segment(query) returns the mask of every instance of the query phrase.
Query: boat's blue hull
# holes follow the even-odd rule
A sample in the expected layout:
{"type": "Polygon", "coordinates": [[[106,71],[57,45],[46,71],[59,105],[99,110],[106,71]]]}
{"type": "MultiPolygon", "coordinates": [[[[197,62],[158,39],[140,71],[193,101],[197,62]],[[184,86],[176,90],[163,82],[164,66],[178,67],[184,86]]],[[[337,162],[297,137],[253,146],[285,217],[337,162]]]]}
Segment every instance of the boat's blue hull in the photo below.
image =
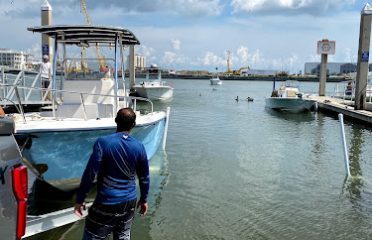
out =
{"type": "MultiPolygon", "coordinates": [[[[113,133],[116,129],[104,129],[106,130],[82,131],[43,132],[37,133],[32,133],[31,138],[31,143],[27,144],[22,153],[25,159],[35,167],[35,170],[40,172],[43,179],[49,183],[60,189],[69,190],[73,189],[79,183],[87,162],[92,151],[93,144],[98,137],[113,133]]],[[[143,126],[139,126],[134,128],[131,134],[133,136],[144,144],[149,159],[155,154],[161,142],[164,133],[165,125],[165,118],[157,122],[143,126]]]]}

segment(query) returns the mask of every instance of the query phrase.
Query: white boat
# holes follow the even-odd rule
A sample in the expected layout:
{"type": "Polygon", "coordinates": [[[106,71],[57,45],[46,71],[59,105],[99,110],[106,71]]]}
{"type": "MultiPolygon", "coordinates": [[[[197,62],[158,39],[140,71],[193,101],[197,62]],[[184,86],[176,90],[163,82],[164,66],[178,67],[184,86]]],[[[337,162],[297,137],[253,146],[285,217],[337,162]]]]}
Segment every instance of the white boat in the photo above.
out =
{"type": "MultiPolygon", "coordinates": [[[[92,149],[93,144],[98,137],[115,132],[116,128],[114,118],[118,109],[125,107],[129,107],[138,99],[147,101],[151,105],[150,112],[145,114],[135,109],[137,117],[136,126],[133,130],[132,135],[144,144],[149,159],[154,155],[163,140],[163,148],[165,145],[166,133],[169,111],[153,111],[152,102],[147,99],[126,96],[126,90],[118,91],[118,63],[116,53],[126,45],[135,45],[140,43],[129,30],[121,28],[90,26],[85,25],[79,26],[50,26],[28,28],[29,31],[45,34],[54,39],[54,55],[53,67],[54,71],[52,83],[53,108],[50,112],[24,113],[12,115],[15,120],[15,136],[23,143],[22,152],[25,164],[36,173],[42,179],[54,187],[64,190],[72,190],[77,187],[92,149]],[[115,46],[114,75],[99,72],[92,69],[74,74],[65,73],[63,79],[63,90],[56,88],[56,68],[58,43],[65,45],[104,46],[111,47],[115,46]]],[[[19,99],[19,106],[22,111],[22,104],[19,99]]],[[[124,69],[123,62],[120,69],[124,69]]],[[[62,63],[67,63],[66,58],[62,63]]],[[[58,56],[66,56],[65,53],[58,56]]]]}
{"type": "Polygon", "coordinates": [[[165,83],[161,78],[161,69],[160,69],[154,64],[149,68],[147,69],[146,78],[147,79],[139,84],[134,85],[135,95],[141,97],[146,98],[151,100],[164,101],[170,100],[173,96],[173,87],[170,86],[165,83]]]}
{"type": "Polygon", "coordinates": [[[297,81],[286,81],[285,84],[280,87],[279,90],[273,90],[271,97],[265,98],[266,107],[271,109],[292,112],[297,112],[308,111],[312,108],[314,103],[312,100],[304,99],[302,97],[302,93],[299,92],[298,83],[297,81]]]}
{"type": "Polygon", "coordinates": [[[222,84],[222,80],[219,80],[221,79],[217,76],[213,77],[210,79],[210,84],[213,85],[221,85],[222,84]]]}

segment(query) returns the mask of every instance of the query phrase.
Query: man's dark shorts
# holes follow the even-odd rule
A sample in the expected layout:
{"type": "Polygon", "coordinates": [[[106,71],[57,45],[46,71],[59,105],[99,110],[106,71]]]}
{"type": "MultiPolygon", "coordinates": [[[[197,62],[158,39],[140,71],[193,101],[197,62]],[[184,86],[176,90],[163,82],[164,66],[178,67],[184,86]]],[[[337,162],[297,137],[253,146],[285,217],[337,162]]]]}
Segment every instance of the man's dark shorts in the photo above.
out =
{"type": "Polygon", "coordinates": [[[51,82],[48,78],[41,78],[42,80],[42,87],[44,88],[48,88],[51,82]]]}
{"type": "Polygon", "coordinates": [[[135,213],[136,199],[130,201],[119,204],[113,205],[103,205],[94,203],[88,210],[88,215],[85,221],[85,228],[84,233],[83,240],[89,240],[91,239],[96,240],[106,239],[113,232],[113,240],[130,240],[130,233],[131,225],[133,221],[135,213]]]}

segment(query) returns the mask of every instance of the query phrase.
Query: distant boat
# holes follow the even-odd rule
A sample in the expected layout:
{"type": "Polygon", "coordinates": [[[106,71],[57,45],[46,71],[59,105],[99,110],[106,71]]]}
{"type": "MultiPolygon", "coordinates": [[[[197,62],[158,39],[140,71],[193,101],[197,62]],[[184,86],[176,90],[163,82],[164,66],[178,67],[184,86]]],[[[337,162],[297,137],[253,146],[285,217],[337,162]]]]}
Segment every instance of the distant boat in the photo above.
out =
{"type": "Polygon", "coordinates": [[[134,95],[152,100],[165,101],[170,100],[173,96],[173,87],[172,87],[168,85],[163,81],[162,82],[161,73],[161,69],[158,68],[157,65],[153,64],[150,68],[147,69],[146,78],[147,79],[139,84],[134,85],[134,91],[135,89],[134,95]]]}
{"type": "Polygon", "coordinates": [[[298,81],[291,81],[287,80],[284,85],[283,85],[277,90],[274,89],[271,96],[265,99],[266,107],[271,109],[292,112],[296,112],[310,111],[313,106],[314,102],[312,100],[302,99],[302,93],[299,92],[298,81]]]}
{"type": "Polygon", "coordinates": [[[221,85],[222,84],[222,80],[219,80],[221,79],[217,76],[213,77],[210,79],[210,84],[213,85],[221,85]]]}

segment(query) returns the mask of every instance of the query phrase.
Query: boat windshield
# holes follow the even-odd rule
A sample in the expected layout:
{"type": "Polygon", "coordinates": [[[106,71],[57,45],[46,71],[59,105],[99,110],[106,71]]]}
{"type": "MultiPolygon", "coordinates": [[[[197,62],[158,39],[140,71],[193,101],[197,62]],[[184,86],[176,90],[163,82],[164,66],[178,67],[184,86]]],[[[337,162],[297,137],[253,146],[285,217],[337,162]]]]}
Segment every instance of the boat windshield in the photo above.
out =
{"type": "Polygon", "coordinates": [[[147,69],[146,78],[147,81],[161,81],[161,69],[160,69],[156,67],[151,67],[147,69]]]}
{"type": "Polygon", "coordinates": [[[285,87],[291,87],[298,88],[299,86],[299,82],[295,80],[286,80],[285,83],[285,87]]]}
{"type": "Polygon", "coordinates": [[[67,80],[99,80],[103,78],[113,78],[114,68],[114,60],[105,58],[101,60],[88,58],[89,59],[73,58],[68,58],[65,65],[66,69],[65,73],[67,80]]]}

